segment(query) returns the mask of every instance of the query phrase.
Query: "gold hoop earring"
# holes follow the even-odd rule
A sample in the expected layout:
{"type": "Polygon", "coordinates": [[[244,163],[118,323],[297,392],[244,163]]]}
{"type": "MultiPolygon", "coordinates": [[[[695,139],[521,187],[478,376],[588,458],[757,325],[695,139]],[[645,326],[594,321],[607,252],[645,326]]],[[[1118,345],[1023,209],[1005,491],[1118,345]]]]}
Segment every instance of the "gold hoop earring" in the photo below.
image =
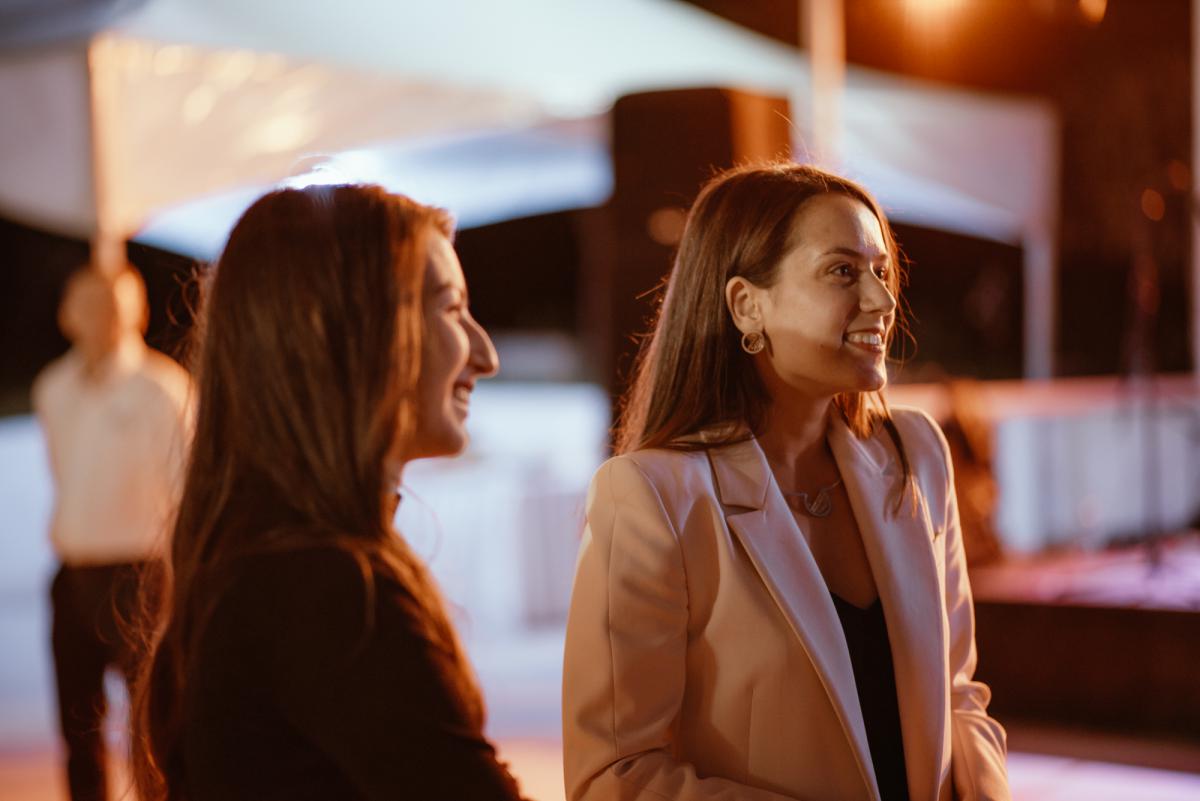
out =
{"type": "Polygon", "coordinates": [[[752,355],[761,352],[765,346],[765,335],[761,332],[745,332],[741,338],[741,347],[747,353],[752,355]]]}

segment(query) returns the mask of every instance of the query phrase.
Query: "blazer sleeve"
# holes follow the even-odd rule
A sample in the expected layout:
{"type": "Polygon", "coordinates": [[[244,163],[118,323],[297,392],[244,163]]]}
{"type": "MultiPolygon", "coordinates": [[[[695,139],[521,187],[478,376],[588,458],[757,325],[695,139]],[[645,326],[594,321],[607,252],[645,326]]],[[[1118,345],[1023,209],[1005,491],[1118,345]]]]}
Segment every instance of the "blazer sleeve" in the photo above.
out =
{"type": "Polygon", "coordinates": [[[612,459],[599,469],[588,492],[586,522],[568,619],[564,660],[563,725],[565,784],[569,801],[625,801],[657,799],[721,801],[784,801],[785,796],[720,778],[698,776],[694,767],[674,757],[673,739],[685,690],[688,607],[687,577],[676,531],[655,487],[630,456],[612,459]]]}
{"type": "Polygon", "coordinates": [[[1011,797],[1006,771],[1006,736],[1003,727],[986,713],[991,694],[987,685],[973,679],[977,662],[974,613],[954,484],[953,464],[947,443],[939,427],[930,419],[929,424],[940,447],[944,472],[943,546],[945,550],[945,602],[949,628],[949,662],[951,722],[952,776],[956,797],[961,801],[1010,801],[1011,797]]]}

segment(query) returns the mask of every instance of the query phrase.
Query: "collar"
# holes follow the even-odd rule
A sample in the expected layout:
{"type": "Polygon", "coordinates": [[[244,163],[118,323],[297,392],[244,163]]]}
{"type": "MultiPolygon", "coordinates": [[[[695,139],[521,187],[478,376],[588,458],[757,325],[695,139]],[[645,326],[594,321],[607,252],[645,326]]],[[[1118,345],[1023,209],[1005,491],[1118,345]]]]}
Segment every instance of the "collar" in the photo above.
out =
{"type": "MultiPolygon", "coordinates": [[[[697,436],[704,442],[714,442],[742,432],[746,439],[728,444],[716,445],[708,449],[721,502],[726,506],[760,509],[765,506],[767,493],[772,481],[772,473],[765,454],[756,438],[743,428],[722,427],[703,431],[697,436]]],[[[838,413],[830,413],[826,435],[841,469],[849,468],[860,474],[885,474],[891,472],[893,460],[889,459],[885,445],[876,436],[863,440],[854,435],[838,413]]]]}

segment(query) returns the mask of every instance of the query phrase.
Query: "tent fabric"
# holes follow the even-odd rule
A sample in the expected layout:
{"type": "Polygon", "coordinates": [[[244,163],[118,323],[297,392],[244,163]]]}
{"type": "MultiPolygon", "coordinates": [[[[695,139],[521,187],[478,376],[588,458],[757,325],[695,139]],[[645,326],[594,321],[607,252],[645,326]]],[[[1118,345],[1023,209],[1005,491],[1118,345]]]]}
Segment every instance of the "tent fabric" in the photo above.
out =
{"type": "Polygon", "coordinates": [[[89,109],[88,54],[86,45],[67,45],[48,50],[9,54],[0,61],[0,149],[0,215],[51,231],[86,238],[97,226],[93,180],[89,109]]]}
{"type": "Polygon", "coordinates": [[[235,186],[267,186],[297,170],[311,154],[325,154],[461,131],[532,122],[541,116],[534,102],[486,90],[397,78],[381,73],[245,50],[216,50],[107,35],[92,46],[92,57],[100,72],[115,78],[115,129],[107,151],[108,171],[115,176],[109,193],[115,227],[128,232],[137,231],[153,211],[235,186]]]}
{"type": "MultiPolygon", "coordinates": [[[[318,0],[152,0],[114,26],[93,46],[93,59],[116,77],[115,108],[107,113],[121,125],[109,149],[113,214],[130,226],[176,203],[239,187],[261,186],[294,172],[303,157],[444,134],[517,130],[549,120],[601,115],[621,93],[678,86],[723,85],[792,97],[800,153],[808,136],[803,90],[808,77],[807,61],[794,50],[740,29],[691,6],[667,0],[613,0],[601,6],[582,0],[517,0],[501,4],[464,0],[419,5],[365,0],[336,8],[318,0]]],[[[1030,225],[1054,214],[1056,123],[1044,104],[1025,100],[997,99],[852,69],[848,70],[843,107],[843,169],[871,186],[898,219],[1016,243],[1030,225]]],[[[20,123],[29,113],[0,120],[0,166],[6,174],[31,151],[48,149],[41,132],[62,123],[44,119],[20,123]]],[[[23,208],[74,208],[54,194],[62,184],[53,172],[54,181],[0,181],[0,208],[21,219],[23,208]]],[[[0,60],[0,95],[7,107],[38,110],[43,84],[21,95],[11,88],[12,59],[0,60]]],[[[81,214],[73,226],[65,212],[58,226],[86,232],[93,222],[81,214]]]]}
{"type": "MultiPolygon", "coordinates": [[[[602,205],[610,195],[613,183],[611,159],[607,146],[605,118],[599,117],[541,125],[517,130],[486,130],[464,134],[424,137],[342,152],[297,166],[298,174],[281,182],[286,185],[322,183],[373,182],[452,211],[458,228],[471,228],[517,218],[602,205]]],[[[201,198],[155,213],[138,234],[138,241],[205,261],[216,258],[233,223],[264,189],[254,185],[201,198]]]]}

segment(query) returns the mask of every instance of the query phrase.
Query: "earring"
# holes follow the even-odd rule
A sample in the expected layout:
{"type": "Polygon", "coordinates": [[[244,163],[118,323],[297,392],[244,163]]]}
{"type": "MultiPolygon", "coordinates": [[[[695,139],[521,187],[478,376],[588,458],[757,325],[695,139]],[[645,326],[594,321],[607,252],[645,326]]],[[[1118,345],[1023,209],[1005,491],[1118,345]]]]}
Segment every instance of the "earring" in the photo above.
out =
{"type": "Polygon", "coordinates": [[[752,355],[761,352],[765,345],[765,335],[761,332],[745,332],[741,338],[741,347],[747,353],[752,355]]]}

